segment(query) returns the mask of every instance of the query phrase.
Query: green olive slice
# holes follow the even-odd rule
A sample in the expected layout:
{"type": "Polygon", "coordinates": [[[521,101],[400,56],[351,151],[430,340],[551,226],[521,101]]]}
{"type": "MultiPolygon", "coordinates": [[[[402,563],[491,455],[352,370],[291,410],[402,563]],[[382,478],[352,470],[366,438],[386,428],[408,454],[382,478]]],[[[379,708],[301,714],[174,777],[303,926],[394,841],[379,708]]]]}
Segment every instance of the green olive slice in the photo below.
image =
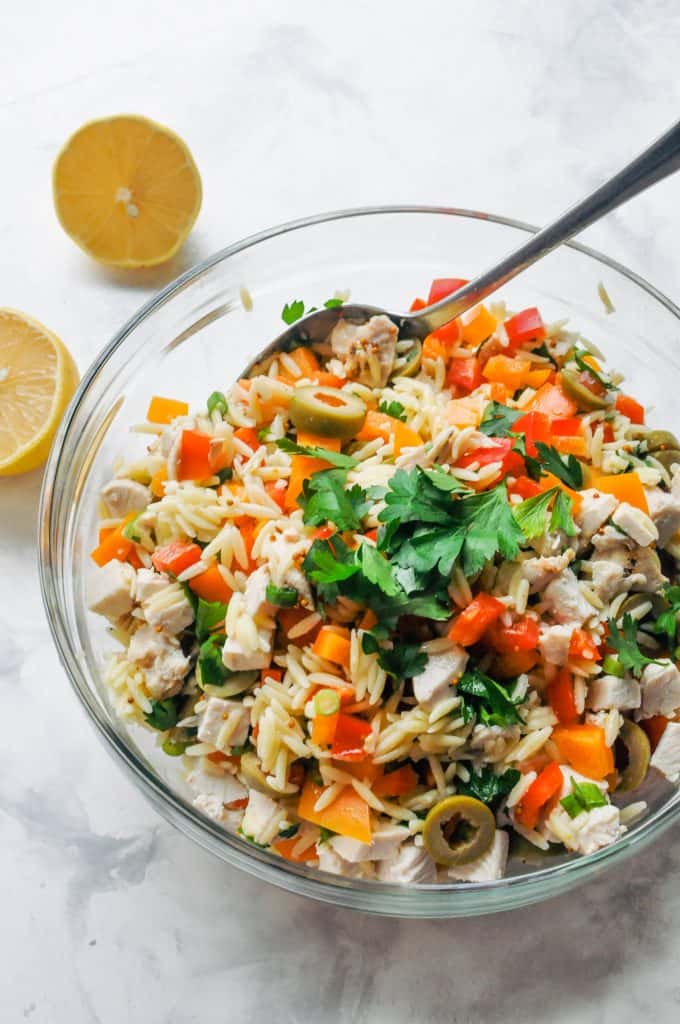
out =
{"type": "Polygon", "coordinates": [[[271,796],[281,797],[281,793],[277,791],[268,783],[264,774],[261,769],[259,760],[256,754],[252,751],[248,751],[241,756],[239,770],[240,775],[250,788],[254,789],[261,793],[271,796]]]}
{"type": "Polygon", "coordinates": [[[479,800],[469,796],[455,795],[441,801],[432,808],[425,819],[423,830],[424,845],[431,856],[438,864],[449,866],[466,864],[479,858],[490,849],[494,841],[496,825],[494,816],[491,810],[479,800]]]}
{"type": "MultiPolygon", "coordinates": [[[[651,606],[645,616],[650,614],[657,617],[669,607],[668,603],[662,595],[653,593],[643,592],[636,592],[638,593],[629,594],[620,605],[617,615],[617,619],[622,619],[625,614],[632,615],[635,619],[635,613],[647,605],[651,606]]],[[[660,571],[661,567],[660,561],[656,555],[657,566],[657,570],[660,571]]]]}
{"type": "Polygon", "coordinates": [[[641,727],[629,719],[625,719],[618,738],[625,751],[625,768],[619,772],[617,791],[624,792],[634,790],[642,783],[648,771],[651,754],[650,742],[648,736],[641,727]]]}
{"type": "Polygon", "coordinates": [[[335,388],[319,386],[304,386],[296,389],[291,399],[289,409],[290,419],[298,430],[324,437],[346,439],[354,437],[362,428],[367,413],[366,405],[357,395],[335,388]]]}
{"type": "Polygon", "coordinates": [[[416,339],[410,349],[396,360],[394,369],[391,375],[392,378],[405,377],[414,377],[420,370],[422,359],[422,345],[420,341],[416,339]]]}
{"type": "Polygon", "coordinates": [[[606,409],[610,404],[606,397],[595,394],[589,388],[585,386],[579,378],[579,374],[571,370],[563,369],[560,375],[563,390],[577,405],[581,411],[589,411],[606,409]]]}
{"type": "Polygon", "coordinates": [[[680,449],[680,442],[671,431],[652,429],[644,437],[649,452],[654,452],[671,449],[677,450],[680,449]]]}
{"type": "Polygon", "coordinates": [[[680,464],[680,449],[674,448],[668,448],[670,449],[656,450],[650,453],[666,470],[670,471],[673,465],[680,464]]]}

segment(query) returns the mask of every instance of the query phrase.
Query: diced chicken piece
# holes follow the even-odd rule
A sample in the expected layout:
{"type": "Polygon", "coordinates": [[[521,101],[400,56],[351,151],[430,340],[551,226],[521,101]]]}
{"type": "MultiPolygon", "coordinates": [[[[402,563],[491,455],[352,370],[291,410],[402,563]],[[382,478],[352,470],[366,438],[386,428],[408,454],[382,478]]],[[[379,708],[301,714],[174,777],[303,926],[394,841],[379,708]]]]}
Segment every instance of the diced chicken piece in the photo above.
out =
{"type": "Polygon", "coordinates": [[[669,722],[666,726],[651,759],[651,766],[660,771],[673,782],[677,782],[680,778],[680,723],[669,722]]]}
{"type": "Polygon", "coordinates": [[[163,589],[159,589],[143,602],[142,606],[145,618],[149,625],[166,633],[174,636],[186,628],[192,623],[194,616],[193,610],[180,584],[176,582],[167,584],[163,589]]]}
{"type": "Polygon", "coordinates": [[[329,840],[329,845],[345,860],[351,863],[357,863],[365,861],[379,861],[392,859],[400,846],[409,836],[409,830],[401,826],[389,825],[374,831],[371,843],[366,843],[344,836],[336,836],[329,840]]]}
{"type": "Polygon", "coordinates": [[[649,547],[642,547],[633,552],[630,566],[631,574],[629,578],[630,588],[635,591],[653,593],[657,592],[668,582],[668,578],[661,572],[661,564],[656,549],[649,547]]]}
{"type": "Polygon", "coordinates": [[[202,796],[215,799],[221,804],[229,804],[243,799],[248,795],[248,791],[235,776],[228,772],[221,775],[213,775],[198,769],[191,772],[187,778],[187,782],[193,790],[202,796]]]}
{"type": "Polygon", "coordinates": [[[469,738],[469,746],[476,751],[482,751],[486,759],[494,761],[500,760],[508,749],[516,744],[520,737],[520,729],[518,725],[505,726],[476,724],[469,738]]]}
{"type": "Polygon", "coordinates": [[[89,602],[88,608],[93,612],[105,616],[111,620],[115,620],[129,613],[133,607],[133,593],[135,581],[135,570],[128,564],[113,560],[96,570],[89,582],[88,590],[89,602]]]}
{"type": "Polygon", "coordinates": [[[273,539],[263,544],[262,555],[267,561],[273,584],[279,587],[289,586],[297,590],[300,595],[310,608],[313,604],[310,586],[300,566],[311,544],[311,538],[302,536],[292,528],[286,528],[273,539]]]}
{"type": "Polygon", "coordinates": [[[396,325],[383,314],[371,317],[365,324],[354,324],[342,319],[335,326],[329,337],[332,352],[343,364],[347,376],[373,387],[385,387],[395,361],[398,332],[396,325]]]}
{"type": "Polygon", "coordinates": [[[546,587],[543,597],[544,602],[558,623],[569,623],[580,626],[596,612],[587,600],[579,587],[577,578],[571,569],[566,569],[546,587]]]}
{"type": "Polygon", "coordinates": [[[607,525],[592,537],[592,543],[600,558],[608,558],[613,555],[619,562],[622,548],[626,551],[630,551],[635,547],[635,542],[629,537],[611,525],[607,525]]]}
{"type": "Polygon", "coordinates": [[[643,671],[641,680],[642,688],[642,709],[639,717],[644,719],[657,715],[661,715],[671,718],[680,708],[680,670],[669,660],[661,658],[660,663],[647,665],[643,671]]]}
{"type": "Polygon", "coordinates": [[[575,521],[584,540],[588,540],[598,531],[614,512],[617,502],[613,495],[602,493],[594,489],[585,489],[579,493],[582,499],[579,511],[575,516],[575,521]]]}
{"type": "Polygon", "coordinates": [[[249,709],[240,702],[211,697],[199,714],[198,739],[202,742],[210,743],[218,749],[224,751],[235,746],[241,746],[246,742],[250,721],[249,709]]]}
{"type": "Polygon", "coordinates": [[[542,590],[569,565],[570,561],[574,558],[574,552],[571,548],[562,554],[545,557],[531,558],[522,563],[522,575],[529,583],[531,593],[536,593],[542,590]]]}
{"type": "Polygon", "coordinates": [[[363,862],[351,863],[342,858],[331,846],[329,842],[317,843],[317,853],[319,860],[319,869],[329,873],[345,877],[354,878],[367,876],[367,869],[371,866],[363,862]]]}
{"type": "Polygon", "coordinates": [[[263,617],[268,619],[273,607],[267,602],[266,593],[267,586],[270,582],[270,575],[268,569],[264,566],[259,568],[248,577],[244,597],[244,609],[246,614],[250,616],[256,621],[263,617]]]}
{"type": "Polygon", "coordinates": [[[190,667],[190,662],[183,654],[176,638],[167,635],[146,624],[139,627],[131,638],[127,654],[128,659],[144,667],[147,686],[151,696],[157,699],[165,699],[175,695],[181,690],[183,681],[190,667]]]}
{"type": "Polygon", "coordinates": [[[229,810],[219,798],[214,796],[201,794],[193,800],[193,806],[204,814],[217,822],[226,828],[236,831],[240,824],[243,814],[243,810],[229,810]]]}
{"type": "Polygon", "coordinates": [[[143,510],[151,501],[152,496],[149,488],[133,480],[125,478],[114,478],[101,490],[101,496],[111,517],[122,518],[131,512],[143,510]]]}
{"type": "Polygon", "coordinates": [[[429,655],[425,669],[413,678],[413,690],[417,701],[426,709],[430,709],[446,696],[453,696],[452,685],[463,674],[469,657],[466,651],[457,645],[450,651],[429,655]]]}
{"type": "Polygon", "coordinates": [[[631,538],[637,544],[644,547],[658,540],[658,531],[652,519],[641,510],[623,501],[612,515],[612,522],[631,538]]]}
{"type": "Polygon", "coordinates": [[[626,563],[622,564],[614,560],[595,559],[589,563],[592,570],[592,589],[605,603],[610,601],[618,594],[628,589],[629,584],[626,580],[626,563]]]}
{"type": "Polygon", "coordinates": [[[241,828],[244,835],[260,845],[269,845],[276,836],[281,822],[285,816],[285,809],[278,803],[266,795],[256,790],[250,790],[248,802],[242,822],[241,828]]]}
{"type": "Polygon", "coordinates": [[[146,568],[142,568],[137,571],[134,589],[134,596],[136,601],[141,604],[147,601],[160,591],[164,589],[170,582],[169,578],[165,574],[157,573],[152,569],[146,568]]]}
{"type": "Polygon", "coordinates": [[[567,849],[584,855],[592,853],[613,843],[625,832],[625,828],[621,825],[619,809],[615,806],[610,804],[593,808],[589,811],[584,811],[573,819],[559,803],[548,817],[545,824],[545,833],[552,838],[564,844],[567,849]]]}
{"type": "Polygon", "coordinates": [[[551,664],[561,666],[565,665],[569,656],[569,649],[574,626],[570,624],[547,625],[543,624],[540,628],[538,646],[544,660],[551,664]]]}
{"type": "Polygon", "coordinates": [[[403,845],[391,859],[381,861],[377,868],[377,878],[381,881],[394,884],[431,884],[436,882],[437,876],[436,864],[424,847],[418,847],[411,843],[403,845]]]}
{"type": "Polygon", "coordinates": [[[605,675],[594,679],[589,683],[586,704],[589,709],[596,710],[607,710],[611,709],[626,710],[639,708],[641,703],[641,689],[639,683],[632,679],[605,675]]]}
{"type": "Polygon", "coordinates": [[[478,882],[498,880],[504,876],[508,857],[509,838],[507,832],[500,830],[496,830],[493,843],[489,850],[481,857],[467,864],[454,866],[448,869],[446,873],[450,879],[458,881],[478,882]]]}
{"type": "Polygon", "coordinates": [[[680,528],[680,473],[676,473],[673,477],[670,491],[665,491],[660,488],[648,488],[646,492],[647,500],[651,517],[658,531],[659,536],[658,543],[662,548],[680,528]]]}
{"type": "Polygon", "coordinates": [[[265,668],[270,665],[273,642],[274,629],[258,626],[246,608],[246,599],[244,594],[234,594],[229,604],[225,624],[226,640],[223,652],[223,664],[232,671],[244,671],[265,668]]]}

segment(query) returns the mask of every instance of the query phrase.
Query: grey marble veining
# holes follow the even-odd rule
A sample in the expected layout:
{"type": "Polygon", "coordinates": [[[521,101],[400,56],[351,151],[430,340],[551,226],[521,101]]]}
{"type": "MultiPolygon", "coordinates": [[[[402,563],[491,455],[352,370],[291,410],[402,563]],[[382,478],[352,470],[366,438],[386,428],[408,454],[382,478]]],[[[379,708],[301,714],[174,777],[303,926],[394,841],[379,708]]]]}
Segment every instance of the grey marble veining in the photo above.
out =
{"type": "MultiPolygon", "coordinates": [[[[28,0],[3,12],[0,39],[0,256],[2,303],[30,311],[66,339],[83,370],[114,331],[150,293],[186,266],[240,236],[294,216],[343,206],[404,201],[470,206],[541,222],[578,197],[678,116],[680,11],[675,0],[549,0],[504,0],[321,4],[308,0],[165,2],[60,5],[28,0]],[[88,118],[125,110],[144,112],[175,127],[190,143],[204,178],[204,207],[190,242],[169,268],[132,274],[92,264],[62,235],[52,211],[49,177],[53,156],[70,132],[88,118]]],[[[680,1006],[677,948],[680,941],[680,829],[591,885],[550,903],[494,917],[448,922],[398,922],[338,911],[282,893],[225,867],[161,821],[107,756],[70,693],[52,645],[39,598],[35,536],[39,472],[0,483],[0,863],[2,870],[0,1021],[9,1024],[217,1024],[227,1020],[307,1022],[553,1022],[597,1024],[677,1020],[680,1006]]],[[[670,180],[588,232],[588,240],[648,277],[678,301],[679,259],[680,183],[670,180]]]]}

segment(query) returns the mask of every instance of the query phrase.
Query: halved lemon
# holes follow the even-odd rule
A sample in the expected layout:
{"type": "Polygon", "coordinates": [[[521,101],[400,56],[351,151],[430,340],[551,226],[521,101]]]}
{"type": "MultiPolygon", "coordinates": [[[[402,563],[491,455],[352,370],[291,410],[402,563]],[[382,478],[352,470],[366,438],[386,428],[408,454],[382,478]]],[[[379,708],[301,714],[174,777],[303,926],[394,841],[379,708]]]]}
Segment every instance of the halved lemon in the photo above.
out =
{"type": "Polygon", "coordinates": [[[56,159],[53,172],[53,193],[57,215],[64,230],[86,252],[103,263],[125,267],[151,266],[167,261],[177,252],[190,232],[201,206],[202,192],[200,175],[189,150],[183,141],[168,128],[138,115],[121,115],[87,123],[70,138],[56,159]]]}
{"type": "Polygon", "coordinates": [[[0,476],[19,474],[38,467],[46,460],[56,430],[65,409],[77,386],[79,375],[73,359],[59,338],[37,321],[16,310],[0,308],[0,476]]]}

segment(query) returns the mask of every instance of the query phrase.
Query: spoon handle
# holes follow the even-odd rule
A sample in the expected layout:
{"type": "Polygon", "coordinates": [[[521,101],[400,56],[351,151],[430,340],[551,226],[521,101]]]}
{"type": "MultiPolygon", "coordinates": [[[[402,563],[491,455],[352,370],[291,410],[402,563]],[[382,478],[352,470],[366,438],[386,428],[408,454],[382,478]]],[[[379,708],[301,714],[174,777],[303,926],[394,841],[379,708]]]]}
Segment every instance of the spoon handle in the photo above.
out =
{"type": "Polygon", "coordinates": [[[525,243],[452,295],[415,315],[405,316],[403,320],[417,320],[433,331],[458,316],[493,292],[558,246],[652,185],[680,169],[680,120],[630,163],[585,198],[535,234],[525,243]]]}

